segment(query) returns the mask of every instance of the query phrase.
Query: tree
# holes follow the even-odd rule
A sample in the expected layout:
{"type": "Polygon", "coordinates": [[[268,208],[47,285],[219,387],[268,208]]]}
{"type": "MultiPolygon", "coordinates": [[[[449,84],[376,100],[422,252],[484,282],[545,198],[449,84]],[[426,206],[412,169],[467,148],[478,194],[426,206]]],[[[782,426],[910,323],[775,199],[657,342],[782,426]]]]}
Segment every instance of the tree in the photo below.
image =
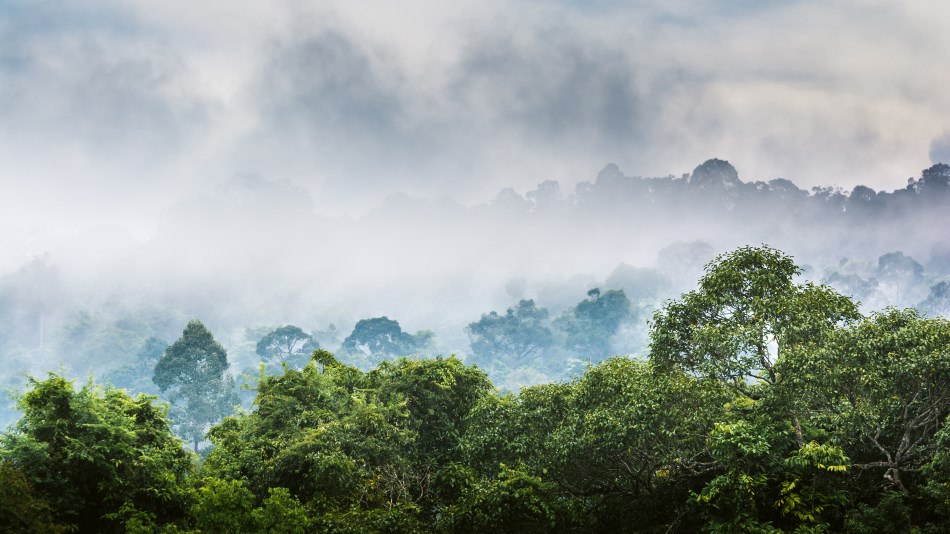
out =
{"type": "Polygon", "coordinates": [[[933,316],[950,316],[950,282],[946,281],[941,281],[931,287],[929,296],[918,306],[921,310],[933,316]]]}
{"type": "Polygon", "coordinates": [[[199,320],[191,320],[184,330],[182,337],[169,346],[155,367],[153,381],[172,403],[171,415],[178,431],[192,442],[196,451],[210,425],[225,416],[237,402],[232,378],[225,373],[229,366],[226,351],[199,320]]]}
{"type": "Polygon", "coordinates": [[[457,502],[448,507],[438,519],[438,530],[453,533],[465,533],[500,532],[536,533],[552,532],[556,524],[556,513],[552,504],[556,500],[551,497],[558,486],[526,472],[525,466],[509,467],[503,464],[497,477],[479,480],[464,490],[457,502]]]}
{"type": "Polygon", "coordinates": [[[899,305],[905,305],[903,301],[918,283],[922,281],[924,272],[923,266],[911,257],[904,254],[900,250],[880,256],[878,260],[877,273],[881,288],[887,289],[892,303],[899,305]]]}
{"type": "Polygon", "coordinates": [[[649,355],[658,368],[677,369],[721,383],[743,397],[760,400],[763,394],[762,386],[787,413],[794,428],[799,447],[805,444],[802,428],[797,414],[809,397],[799,392],[810,387],[808,374],[798,366],[840,326],[859,317],[856,304],[828,287],[811,284],[797,284],[793,278],[802,272],[790,256],[767,246],[741,248],[718,257],[707,267],[698,289],[684,294],[680,300],[671,302],[654,314],[649,355]]]}
{"type": "Polygon", "coordinates": [[[134,516],[148,516],[153,524],[178,523],[186,517],[189,499],[185,479],[192,467],[192,458],[171,433],[164,409],[153,404],[154,398],[142,395],[132,398],[120,390],[88,384],[77,391],[71,382],[52,373],[45,381],[30,380],[30,389],[20,397],[18,404],[24,415],[13,430],[0,438],[0,461],[14,466],[23,474],[35,497],[49,504],[55,522],[80,532],[120,532],[125,519],[134,516]]]}
{"type": "Polygon", "coordinates": [[[65,532],[65,528],[52,522],[53,512],[48,503],[35,497],[25,474],[17,470],[7,461],[3,461],[0,465],[0,532],[35,532],[58,533],[65,532]]]}
{"type": "Polygon", "coordinates": [[[278,328],[268,333],[257,343],[256,350],[257,355],[265,362],[275,358],[281,363],[285,363],[293,367],[298,368],[305,364],[309,359],[311,353],[320,348],[316,341],[297,326],[287,325],[278,328]]]}
{"type": "Polygon", "coordinates": [[[835,394],[830,407],[843,440],[847,440],[856,469],[880,471],[885,481],[896,489],[907,492],[904,476],[907,472],[915,472],[932,459],[937,443],[935,437],[950,412],[950,321],[938,318],[924,318],[915,310],[890,310],[875,314],[851,328],[841,332],[820,356],[828,362],[830,391],[835,394]]]}
{"type": "Polygon", "coordinates": [[[757,383],[776,384],[782,379],[777,364],[785,354],[797,348],[821,342],[835,327],[858,318],[858,312],[853,302],[826,286],[795,283],[794,278],[802,272],[790,256],[767,246],[741,248],[718,257],[708,265],[698,288],[669,303],[654,314],[651,333],[650,356],[658,366],[675,367],[703,377],[718,379],[742,395],[752,395],[751,386],[757,383]]]}
{"type": "Polygon", "coordinates": [[[725,397],[721,391],[683,373],[656,373],[651,364],[624,357],[612,357],[592,367],[572,384],[571,393],[565,396],[568,406],[557,430],[539,436],[547,442],[548,478],[557,482],[562,490],[588,506],[583,531],[618,531],[635,522],[646,532],[650,525],[670,525],[684,512],[689,488],[710,471],[714,465],[709,456],[706,437],[723,410],[725,397]]]}
{"type": "Polygon", "coordinates": [[[482,315],[479,321],[471,323],[466,327],[470,340],[470,345],[476,362],[484,365],[488,365],[526,360],[552,345],[554,341],[553,334],[547,325],[548,313],[546,309],[537,307],[533,300],[522,300],[513,308],[509,308],[503,316],[493,312],[482,315]]]}
{"type": "Polygon", "coordinates": [[[579,357],[589,357],[595,361],[599,361],[610,355],[611,349],[610,341],[624,321],[630,319],[630,303],[623,290],[611,290],[601,293],[600,289],[594,288],[587,292],[587,298],[579,303],[556,320],[554,324],[565,336],[565,349],[579,357]]]}
{"type": "Polygon", "coordinates": [[[704,190],[715,191],[726,189],[734,188],[742,184],[738,177],[736,169],[727,161],[713,158],[707,161],[695,168],[691,175],[688,184],[692,187],[704,190]]]}
{"type": "Polygon", "coordinates": [[[149,337],[140,348],[136,355],[133,363],[114,370],[104,377],[104,382],[112,383],[115,387],[125,389],[132,393],[158,394],[159,390],[151,379],[156,365],[169,346],[165,341],[155,337],[149,337]]]}
{"type": "Polygon", "coordinates": [[[383,316],[358,321],[352,332],[343,342],[341,350],[351,355],[360,355],[371,358],[382,358],[412,355],[426,347],[431,341],[433,334],[427,331],[421,331],[413,335],[403,331],[398,322],[383,316]]]}

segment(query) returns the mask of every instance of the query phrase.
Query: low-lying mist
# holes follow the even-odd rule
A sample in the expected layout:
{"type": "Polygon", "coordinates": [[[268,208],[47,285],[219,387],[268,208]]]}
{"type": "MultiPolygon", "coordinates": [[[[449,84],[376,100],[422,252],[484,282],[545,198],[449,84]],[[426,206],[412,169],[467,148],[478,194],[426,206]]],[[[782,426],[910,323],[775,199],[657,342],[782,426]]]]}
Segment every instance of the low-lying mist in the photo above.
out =
{"type": "MultiPolygon", "coordinates": [[[[1,232],[5,254],[0,281],[0,342],[7,386],[21,382],[20,371],[36,373],[63,366],[73,374],[102,376],[133,363],[141,346],[151,335],[171,343],[189,319],[200,318],[228,349],[234,374],[259,363],[253,347],[268,329],[292,323],[313,334],[323,347],[335,351],[360,319],[386,316],[397,321],[405,332],[432,331],[425,352],[470,356],[470,335],[465,328],[493,310],[500,315],[523,300],[533,300],[552,322],[590,298],[589,290],[624,290],[631,311],[611,336],[610,352],[638,354],[644,350],[649,313],[661,302],[691,288],[714,255],[742,245],[766,243],[794,256],[808,279],[831,284],[874,310],[887,305],[921,306],[930,313],[947,313],[950,243],[944,231],[950,221],[950,166],[937,164],[892,193],[860,186],[849,192],[831,187],[802,190],[789,181],[743,182],[728,162],[710,159],[688,175],[647,178],[627,176],[613,164],[569,192],[550,180],[525,193],[506,188],[479,205],[464,205],[447,198],[419,198],[396,193],[376,208],[359,216],[327,216],[321,201],[300,185],[259,175],[238,175],[209,194],[192,198],[166,209],[150,235],[139,236],[117,226],[84,227],[70,233],[44,234],[34,229],[8,228],[1,232]]],[[[499,381],[505,388],[564,377],[557,366],[499,381]]],[[[606,356],[575,354],[571,357],[585,361],[606,356]]]]}

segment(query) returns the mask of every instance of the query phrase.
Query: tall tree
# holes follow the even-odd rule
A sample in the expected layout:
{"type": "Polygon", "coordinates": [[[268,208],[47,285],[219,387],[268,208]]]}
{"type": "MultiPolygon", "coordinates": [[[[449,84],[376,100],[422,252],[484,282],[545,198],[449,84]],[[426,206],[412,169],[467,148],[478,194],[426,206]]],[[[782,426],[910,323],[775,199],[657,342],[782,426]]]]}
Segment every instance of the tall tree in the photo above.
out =
{"type": "Polygon", "coordinates": [[[383,316],[358,321],[352,332],[343,342],[341,350],[352,355],[360,355],[367,357],[380,358],[406,356],[414,354],[425,348],[434,336],[430,331],[420,331],[414,335],[403,331],[398,322],[383,316]]]}
{"type": "MultiPolygon", "coordinates": [[[[802,272],[790,256],[767,246],[741,248],[718,257],[708,267],[696,290],[684,294],[680,300],[670,302],[654,314],[650,350],[651,358],[658,368],[673,368],[720,382],[741,396],[752,399],[762,398],[762,386],[780,391],[787,387],[808,388],[807,374],[794,372],[800,356],[813,352],[840,325],[857,319],[859,315],[855,303],[828,287],[796,283],[795,277],[802,272]]],[[[795,406],[787,406],[799,445],[805,445],[795,406]]],[[[786,392],[782,402],[802,402],[802,396],[786,392]]]]}
{"type": "Polygon", "coordinates": [[[299,368],[307,362],[312,352],[320,348],[317,342],[308,334],[298,327],[293,325],[287,325],[278,328],[268,333],[257,343],[256,350],[257,355],[264,361],[275,359],[281,363],[285,363],[295,368],[299,368]]]}
{"type": "Polygon", "coordinates": [[[515,307],[509,308],[503,316],[493,312],[482,315],[479,321],[469,324],[466,329],[470,339],[470,345],[477,364],[488,365],[527,360],[553,344],[553,334],[547,325],[548,311],[544,308],[537,307],[533,300],[521,300],[515,307]]]}
{"type": "Polygon", "coordinates": [[[226,374],[229,365],[225,349],[214,339],[210,331],[198,320],[191,320],[184,330],[182,337],[169,346],[155,367],[153,381],[172,403],[171,416],[179,432],[193,443],[196,451],[210,425],[227,415],[237,402],[232,378],[226,374]]]}
{"type": "Polygon", "coordinates": [[[658,366],[674,366],[696,375],[719,379],[743,394],[749,394],[751,385],[762,382],[774,385],[782,379],[776,366],[782,355],[798,346],[823,340],[839,324],[856,319],[858,312],[853,302],[826,286],[796,283],[794,278],[802,272],[792,258],[768,246],[741,248],[718,257],[707,268],[698,288],[669,303],[654,314],[651,335],[651,357],[658,366]]]}
{"type": "Polygon", "coordinates": [[[554,325],[565,334],[565,348],[576,356],[591,358],[595,361],[600,361],[611,354],[611,339],[618,331],[622,323],[631,318],[630,302],[623,290],[609,290],[603,293],[598,287],[587,292],[587,298],[558,318],[554,325]]]}
{"type": "Polygon", "coordinates": [[[935,437],[950,412],[950,321],[940,318],[924,318],[915,310],[890,309],[871,316],[854,327],[841,332],[820,356],[829,363],[827,390],[833,394],[830,410],[844,440],[848,439],[856,469],[878,471],[887,482],[896,489],[906,492],[906,482],[902,479],[907,472],[915,472],[933,456],[937,443],[935,437]]]}

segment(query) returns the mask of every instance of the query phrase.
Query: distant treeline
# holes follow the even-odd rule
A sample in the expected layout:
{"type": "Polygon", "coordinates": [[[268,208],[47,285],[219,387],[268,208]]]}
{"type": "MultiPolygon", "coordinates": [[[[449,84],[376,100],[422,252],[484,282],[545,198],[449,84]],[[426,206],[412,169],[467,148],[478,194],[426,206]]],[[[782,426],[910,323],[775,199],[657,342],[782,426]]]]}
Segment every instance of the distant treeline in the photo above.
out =
{"type": "MultiPolygon", "coordinates": [[[[720,256],[708,266],[696,289],[662,305],[653,315],[647,358],[614,357],[592,366],[575,380],[528,387],[515,394],[499,394],[482,370],[454,358],[388,360],[365,372],[317,348],[300,370],[288,363],[307,342],[293,329],[276,332],[259,346],[284,362],[278,375],[261,368],[252,410],[227,416],[206,432],[211,445],[197,455],[172,434],[172,421],[196,447],[228,396],[226,355],[202,323],[193,320],[172,346],[155,345],[154,383],[172,402],[172,419],[155,399],[89,383],[80,387],[56,374],[34,380],[18,399],[23,418],[0,440],[0,530],[44,532],[724,532],[946,532],[950,510],[950,321],[894,307],[864,316],[852,300],[827,286],[797,281],[801,269],[783,252],[765,246],[741,248],[720,256]]],[[[509,315],[530,321],[538,312],[525,303],[509,315]]],[[[489,327],[510,314],[486,315],[489,327]]]]}

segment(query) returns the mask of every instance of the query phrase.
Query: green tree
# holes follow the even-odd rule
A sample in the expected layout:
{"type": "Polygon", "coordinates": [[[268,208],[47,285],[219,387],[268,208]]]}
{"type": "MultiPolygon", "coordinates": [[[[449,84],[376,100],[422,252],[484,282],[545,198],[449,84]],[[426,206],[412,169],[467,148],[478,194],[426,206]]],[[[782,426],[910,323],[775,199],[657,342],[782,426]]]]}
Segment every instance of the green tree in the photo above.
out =
{"type": "Polygon", "coordinates": [[[424,349],[430,344],[433,334],[428,331],[420,331],[414,335],[403,331],[398,322],[383,316],[358,321],[350,335],[344,339],[340,350],[348,354],[370,359],[373,363],[384,358],[413,355],[424,349]]]}
{"type": "Polygon", "coordinates": [[[152,379],[155,367],[169,346],[165,341],[155,337],[149,337],[137,352],[133,363],[114,370],[103,377],[103,381],[114,385],[115,387],[125,389],[131,393],[141,393],[158,395],[159,391],[152,379]]]}
{"type": "Polygon", "coordinates": [[[384,362],[368,374],[339,363],[328,353],[317,351],[311,364],[300,370],[289,369],[282,375],[262,377],[255,402],[257,409],[250,414],[228,417],[208,434],[214,445],[203,467],[203,475],[224,480],[246,480],[258,503],[267,497],[269,488],[282,487],[312,513],[313,528],[330,531],[353,531],[396,528],[413,530],[421,517],[431,518],[451,490],[445,465],[460,461],[459,441],[467,431],[471,409],[492,391],[485,373],[454,358],[384,362]]]}
{"type": "Polygon", "coordinates": [[[290,493],[286,488],[277,487],[268,489],[268,497],[263,501],[262,506],[252,511],[252,515],[258,532],[269,534],[303,534],[308,531],[310,522],[305,509],[290,493]]]}
{"type": "Polygon", "coordinates": [[[252,509],[254,502],[254,496],[240,480],[224,480],[213,478],[205,478],[199,482],[196,492],[196,497],[191,511],[199,531],[212,532],[243,532],[250,531],[253,527],[252,509]]]}
{"type": "Polygon", "coordinates": [[[547,325],[548,313],[546,309],[537,307],[533,300],[522,300],[513,308],[508,308],[504,316],[494,312],[482,315],[479,321],[469,324],[466,328],[475,362],[488,367],[527,360],[554,344],[553,334],[547,325]]]}
{"type": "Polygon", "coordinates": [[[226,374],[229,365],[225,349],[214,339],[210,331],[198,320],[192,320],[186,326],[181,337],[169,346],[155,367],[153,381],[172,403],[171,417],[180,433],[193,443],[196,452],[210,425],[225,416],[237,402],[232,378],[226,374]]]}
{"type": "MultiPolygon", "coordinates": [[[[650,358],[659,368],[678,369],[728,385],[737,394],[754,399],[763,397],[762,386],[769,388],[798,385],[807,386],[807,373],[796,372],[796,362],[827,340],[837,327],[855,320],[859,316],[855,303],[830,288],[809,283],[799,284],[793,279],[802,272],[791,257],[767,246],[741,248],[718,257],[708,266],[698,288],[669,303],[654,314],[651,332],[650,358]]],[[[799,444],[804,445],[795,405],[787,405],[799,444]]],[[[786,391],[781,402],[790,404],[803,399],[793,391],[786,391]]]]}
{"type": "Polygon", "coordinates": [[[913,474],[931,460],[939,443],[936,437],[950,411],[950,321],[940,318],[923,318],[916,309],[890,310],[875,314],[839,334],[821,355],[829,364],[828,388],[833,395],[829,409],[833,415],[832,422],[844,440],[857,469],[879,472],[887,484],[903,492],[908,491],[904,478],[907,473],[913,474]]]}
{"type": "Polygon", "coordinates": [[[256,345],[256,354],[264,361],[275,359],[292,367],[297,368],[302,367],[308,360],[313,351],[319,349],[319,345],[314,341],[312,337],[297,326],[287,325],[278,328],[266,334],[256,345]]]}
{"type": "Polygon", "coordinates": [[[52,374],[44,381],[30,380],[30,389],[19,398],[19,406],[24,415],[11,432],[2,435],[0,459],[23,474],[35,497],[49,503],[56,523],[81,532],[123,532],[125,519],[134,515],[147,515],[157,524],[179,523],[186,518],[189,496],[185,479],[191,470],[193,460],[170,431],[164,410],[152,404],[154,398],[142,395],[133,399],[120,390],[88,384],[78,391],[64,378],[52,374]]]}
{"type": "Polygon", "coordinates": [[[448,507],[438,520],[438,529],[447,532],[470,533],[492,532],[513,533],[549,532],[556,526],[556,511],[552,505],[556,484],[544,480],[539,476],[529,474],[523,465],[513,468],[501,464],[498,476],[488,479],[482,479],[464,490],[459,500],[448,507]]]}
{"type": "Polygon", "coordinates": [[[565,349],[575,356],[590,358],[594,361],[600,361],[611,354],[611,339],[618,331],[622,323],[631,319],[630,303],[623,290],[609,290],[602,293],[597,287],[587,292],[587,298],[579,303],[556,320],[553,325],[565,335],[565,349]]]}
{"type": "Polygon", "coordinates": [[[708,529],[715,531],[769,531],[781,525],[790,528],[822,529],[841,520],[843,473],[850,465],[849,455],[828,435],[828,400],[835,390],[834,381],[824,350],[835,336],[859,317],[854,302],[827,287],[794,281],[801,270],[789,256],[768,247],[744,247],[720,256],[708,266],[698,288],[669,303],[655,314],[651,333],[651,360],[660,372],[684,372],[732,393],[731,408],[709,434],[709,446],[718,474],[706,482],[696,498],[708,529]]]}
{"type": "Polygon", "coordinates": [[[933,514],[935,523],[950,524],[950,425],[946,419],[940,430],[935,436],[936,444],[934,457],[922,468],[922,473],[925,478],[924,493],[927,498],[926,504],[933,514]]]}

